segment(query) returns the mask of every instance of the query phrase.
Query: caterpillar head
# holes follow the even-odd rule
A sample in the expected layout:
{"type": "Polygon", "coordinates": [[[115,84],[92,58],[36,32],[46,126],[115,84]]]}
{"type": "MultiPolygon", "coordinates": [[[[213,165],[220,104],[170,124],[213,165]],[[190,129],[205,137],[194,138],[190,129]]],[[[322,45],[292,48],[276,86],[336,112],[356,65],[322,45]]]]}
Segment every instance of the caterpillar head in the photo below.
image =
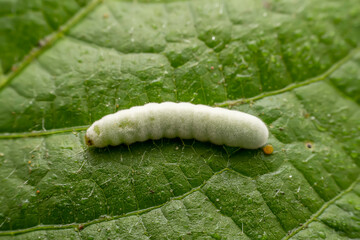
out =
{"type": "Polygon", "coordinates": [[[89,146],[93,146],[94,144],[93,145],[93,140],[89,137],[87,133],[85,135],[85,143],[89,146]]]}

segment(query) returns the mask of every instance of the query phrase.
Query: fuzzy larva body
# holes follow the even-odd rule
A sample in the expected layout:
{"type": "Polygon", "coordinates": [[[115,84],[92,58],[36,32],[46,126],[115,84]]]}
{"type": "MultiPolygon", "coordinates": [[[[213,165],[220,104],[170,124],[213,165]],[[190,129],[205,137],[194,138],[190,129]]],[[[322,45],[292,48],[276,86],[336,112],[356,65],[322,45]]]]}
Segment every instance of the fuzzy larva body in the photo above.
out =
{"type": "Polygon", "coordinates": [[[181,103],[165,102],[163,103],[149,103],[143,106],[138,106],[107,115],[92,124],[87,131],[85,137],[86,142],[89,146],[102,147],[110,145],[115,146],[121,144],[128,144],[145,141],[150,139],[171,138],[179,137],[183,139],[195,139],[201,141],[208,141],[220,145],[225,145],[250,149],[254,149],[259,148],[266,144],[268,137],[268,130],[263,121],[256,117],[249,114],[238,111],[202,105],[196,105],[189,103],[181,103]]]}

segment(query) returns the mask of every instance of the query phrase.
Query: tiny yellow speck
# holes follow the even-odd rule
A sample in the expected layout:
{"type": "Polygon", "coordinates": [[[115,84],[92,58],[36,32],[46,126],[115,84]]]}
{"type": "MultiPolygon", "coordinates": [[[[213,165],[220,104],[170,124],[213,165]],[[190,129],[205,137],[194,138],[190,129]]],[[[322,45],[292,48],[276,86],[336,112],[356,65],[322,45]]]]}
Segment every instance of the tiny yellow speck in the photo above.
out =
{"type": "Polygon", "coordinates": [[[267,145],[262,149],[264,153],[268,155],[272,154],[274,149],[272,145],[268,144],[270,145],[267,145]]]}

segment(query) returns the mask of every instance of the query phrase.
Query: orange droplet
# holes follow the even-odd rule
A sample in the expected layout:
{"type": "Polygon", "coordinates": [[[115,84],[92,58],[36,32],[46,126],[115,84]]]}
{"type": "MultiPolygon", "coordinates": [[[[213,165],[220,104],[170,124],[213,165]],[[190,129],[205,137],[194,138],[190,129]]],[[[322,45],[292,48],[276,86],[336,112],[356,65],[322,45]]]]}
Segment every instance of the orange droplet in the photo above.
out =
{"type": "Polygon", "coordinates": [[[262,148],[264,149],[262,149],[264,153],[268,155],[273,153],[274,148],[273,147],[272,145],[266,145],[266,146],[262,148]]]}
{"type": "Polygon", "coordinates": [[[31,164],[31,161],[29,159],[28,164],[31,164]]]}
{"type": "Polygon", "coordinates": [[[36,193],[39,194],[40,192],[40,190],[37,190],[36,193]]]}

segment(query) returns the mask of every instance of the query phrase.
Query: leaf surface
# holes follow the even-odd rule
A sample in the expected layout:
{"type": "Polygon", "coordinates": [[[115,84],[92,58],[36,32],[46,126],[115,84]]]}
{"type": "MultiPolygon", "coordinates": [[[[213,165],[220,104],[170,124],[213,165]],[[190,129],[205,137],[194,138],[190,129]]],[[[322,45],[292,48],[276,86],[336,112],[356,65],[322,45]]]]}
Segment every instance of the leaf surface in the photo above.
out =
{"type": "Polygon", "coordinates": [[[0,82],[0,238],[7,239],[61,238],[78,239],[340,239],[360,238],[360,107],[360,48],[360,6],[357,0],[343,1],[272,1],[256,2],[247,0],[143,1],[44,1],[26,5],[24,1],[6,1],[1,3],[0,32],[0,53],[4,74],[0,82]],[[180,101],[225,107],[250,113],[263,119],[270,131],[269,143],[276,149],[272,155],[266,155],[260,150],[247,150],[214,145],[193,140],[165,139],[102,149],[87,148],[84,142],[85,129],[94,121],[107,114],[149,102],[180,101]],[[30,50],[38,40],[51,33],[44,45],[30,50]],[[8,70],[15,62],[18,69],[8,70]],[[6,29],[18,30],[9,34],[6,29]]]}

